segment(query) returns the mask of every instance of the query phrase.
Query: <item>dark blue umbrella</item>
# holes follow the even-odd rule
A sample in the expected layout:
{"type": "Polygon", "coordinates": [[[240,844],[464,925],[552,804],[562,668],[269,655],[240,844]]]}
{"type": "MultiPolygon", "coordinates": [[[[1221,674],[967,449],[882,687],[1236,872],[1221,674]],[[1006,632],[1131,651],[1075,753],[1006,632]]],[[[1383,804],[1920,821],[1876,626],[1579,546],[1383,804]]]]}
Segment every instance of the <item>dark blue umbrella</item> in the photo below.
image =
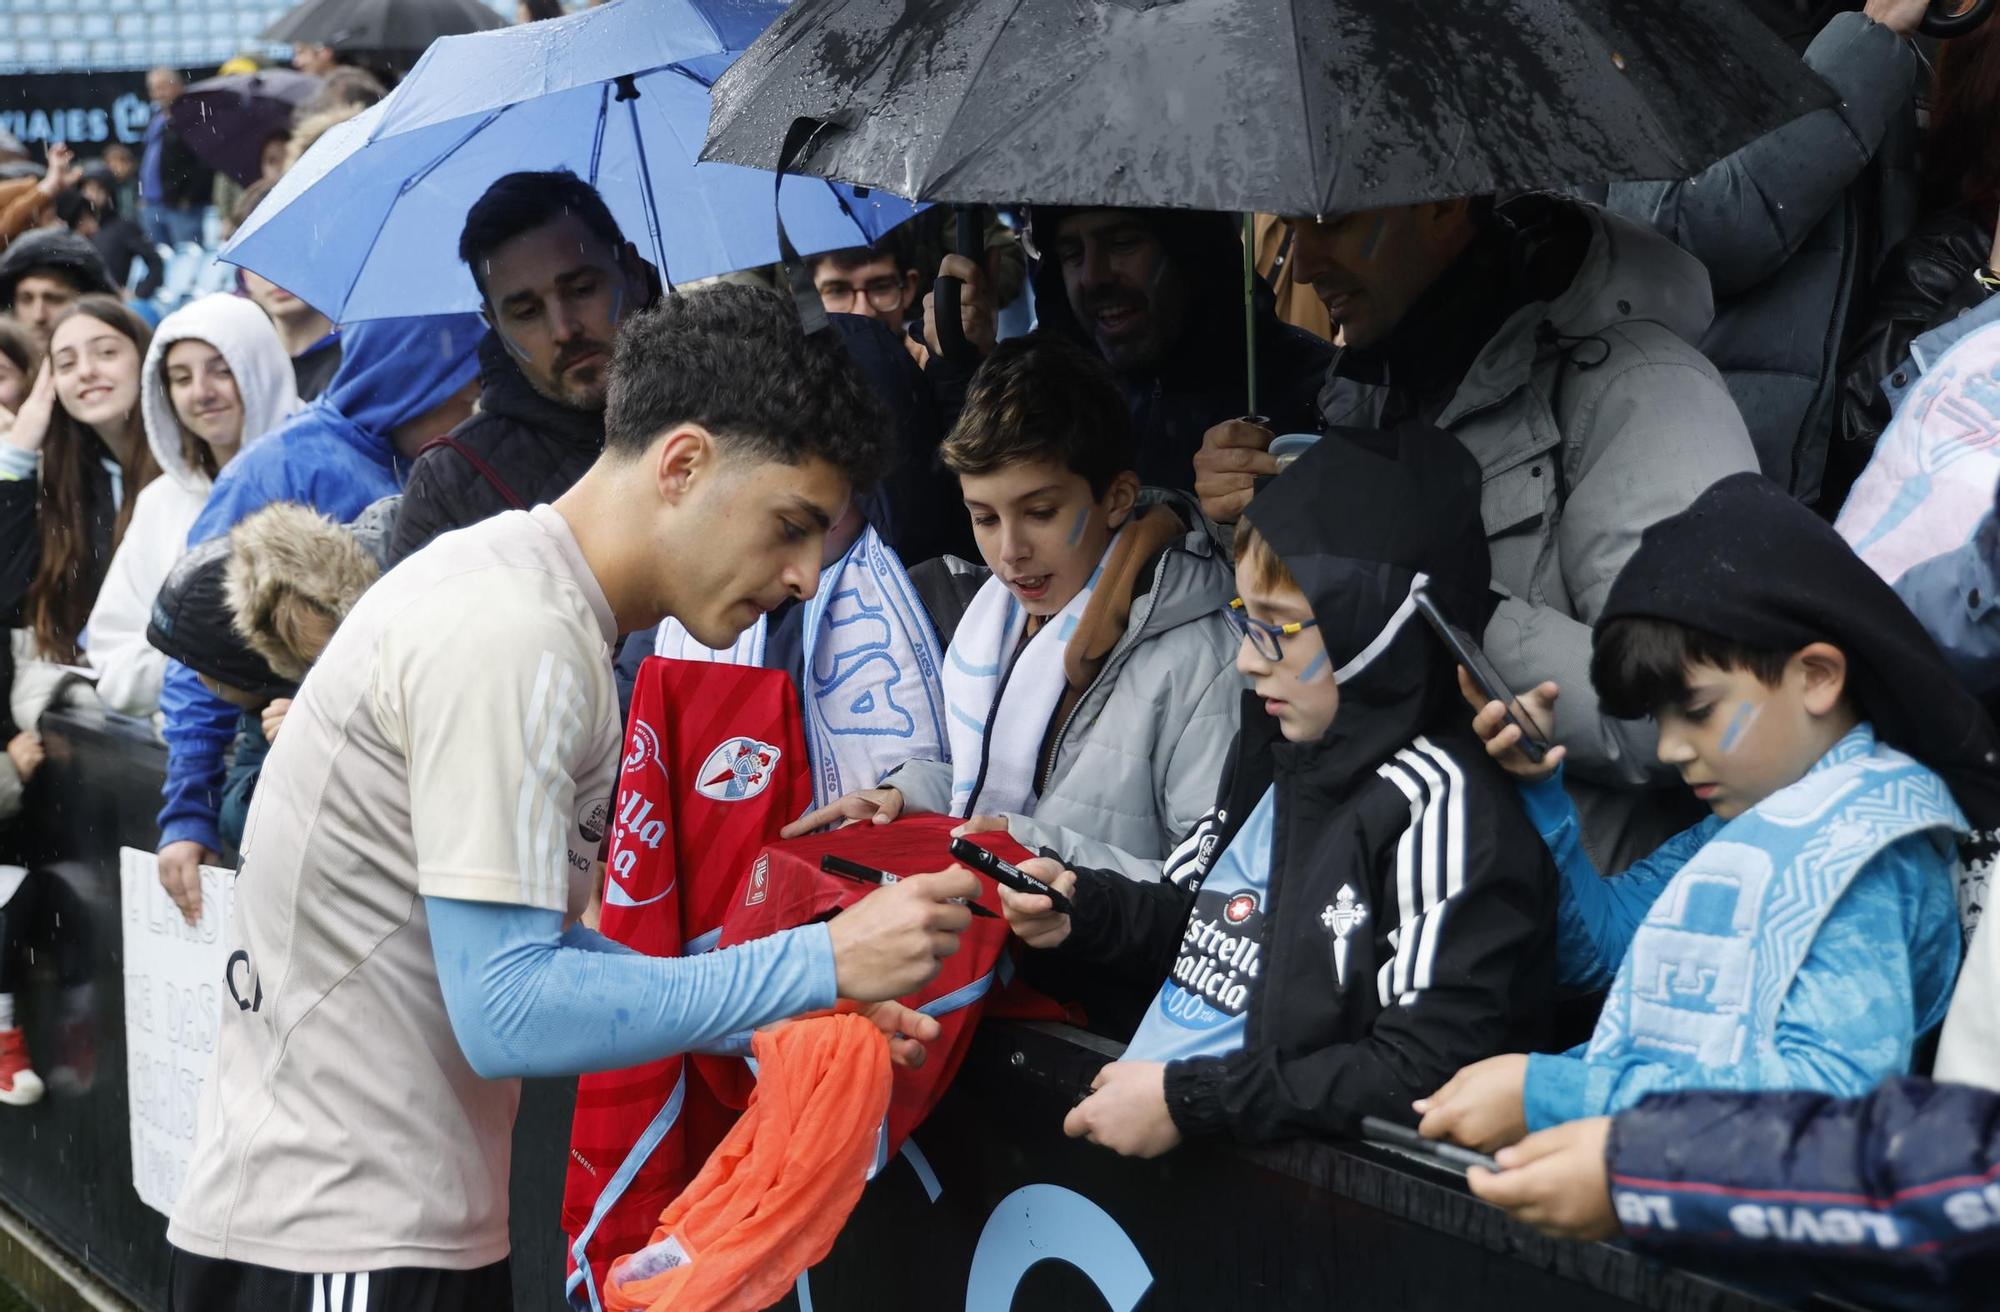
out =
{"type": "MultiPolygon", "coordinates": [[[[671,279],[684,281],[776,262],[780,258],[772,173],[696,160],[708,119],[710,82],[780,9],[766,0],[619,0],[611,5],[529,25],[439,40],[386,100],[328,132],[284,178],[224,250],[223,259],[264,275],[339,321],[473,310],[480,302],[469,273],[456,257],[465,212],[495,179],[510,172],[567,168],[596,185],[629,238],[671,279]]],[[[796,248],[807,253],[869,243],[915,212],[910,202],[794,177],[782,189],[783,219],[796,248]]]]}
{"type": "Polygon", "coordinates": [[[320,79],[285,68],[211,78],[189,86],[168,110],[174,129],[203,162],[247,187],[261,178],[263,146],[271,137],[289,133],[296,108],[312,97],[320,87],[320,79]]]}

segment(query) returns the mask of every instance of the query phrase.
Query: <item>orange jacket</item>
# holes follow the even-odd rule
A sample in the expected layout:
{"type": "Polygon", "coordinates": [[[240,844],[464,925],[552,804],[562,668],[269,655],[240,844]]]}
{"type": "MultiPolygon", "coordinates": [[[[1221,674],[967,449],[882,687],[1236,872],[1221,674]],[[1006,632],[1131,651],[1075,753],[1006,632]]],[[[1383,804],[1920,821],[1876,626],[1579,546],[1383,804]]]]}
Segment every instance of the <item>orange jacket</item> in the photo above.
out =
{"type": "Polygon", "coordinates": [[[606,1307],[617,1312],[756,1312],[781,1300],[803,1271],[826,1256],[859,1198],[874,1158],[892,1087],[886,1038],[869,1019],[850,1013],[819,1016],[760,1031],[752,1038],[759,1079],[746,1111],[687,1189],[664,1210],[648,1247],[614,1262],[606,1287],[606,1307]]]}

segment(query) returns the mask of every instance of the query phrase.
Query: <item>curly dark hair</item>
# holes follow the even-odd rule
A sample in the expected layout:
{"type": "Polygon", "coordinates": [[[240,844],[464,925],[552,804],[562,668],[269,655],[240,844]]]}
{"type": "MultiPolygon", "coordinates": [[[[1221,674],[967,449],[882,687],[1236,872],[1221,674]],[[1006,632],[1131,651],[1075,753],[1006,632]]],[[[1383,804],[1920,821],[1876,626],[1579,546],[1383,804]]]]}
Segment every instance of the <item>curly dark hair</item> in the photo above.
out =
{"type": "Polygon", "coordinates": [[[725,284],[662,297],[654,306],[627,319],[619,330],[610,377],[605,416],[605,451],[636,459],[664,432],[681,423],[699,424],[736,451],[793,466],[820,457],[842,471],[858,489],[872,486],[890,456],[891,427],[858,367],[831,333],[805,334],[792,302],[768,290],[725,284]]]}

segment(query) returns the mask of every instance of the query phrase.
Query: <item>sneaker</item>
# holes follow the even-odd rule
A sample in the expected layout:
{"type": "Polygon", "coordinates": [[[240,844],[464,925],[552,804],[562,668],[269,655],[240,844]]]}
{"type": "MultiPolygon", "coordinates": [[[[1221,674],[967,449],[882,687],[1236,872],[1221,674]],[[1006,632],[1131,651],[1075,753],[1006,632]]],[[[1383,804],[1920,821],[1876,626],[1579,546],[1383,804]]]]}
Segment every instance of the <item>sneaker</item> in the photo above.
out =
{"type": "Polygon", "coordinates": [[[38,1102],[44,1093],[43,1082],[30,1066],[23,1032],[19,1028],[0,1031],[0,1104],[22,1106],[38,1102]]]}

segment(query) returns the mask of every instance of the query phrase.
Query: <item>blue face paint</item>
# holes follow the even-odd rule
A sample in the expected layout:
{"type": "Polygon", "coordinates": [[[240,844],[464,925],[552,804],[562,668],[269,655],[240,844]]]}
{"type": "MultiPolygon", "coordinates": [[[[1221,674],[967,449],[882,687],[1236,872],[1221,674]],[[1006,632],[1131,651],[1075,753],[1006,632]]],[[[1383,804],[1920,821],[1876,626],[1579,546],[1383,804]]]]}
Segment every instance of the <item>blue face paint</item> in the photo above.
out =
{"type": "Polygon", "coordinates": [[[1758,709],[1747,701],[1739,703],[1720,741],[1720,750],[1726,753],[1734,753],[1744,735],[1757,718],[1758,709]]]}
{"type": "Polygon", "coordinates": [[[1329,666],[1328,654],[1323,648],[1306,667],[1300,672],[1299,679],[1301,683],[1312,682],[1329,666]]]}
{"type": "Polygon", "coordinates": [[[1377,250],[1383,236],[1386,223],[1386,214],[1378,213],[1374,221],[1370,234],[1361,251],[1361,258],[1371,262],[1375,259],[1377,250]]]}
{"type": "Polygon", "coordinates": [[[523,364],[531,363],[529,354],[495,325],[492,329],[507,351],[523,364]]]}
{"type": "Polygon", "coordinates": [[[1089,515],[1088,508],[1084,507],[1077,511],[1068,539],[1068,546],[1075,547],[1081,542],[1088,524],[1089,515]]]}

